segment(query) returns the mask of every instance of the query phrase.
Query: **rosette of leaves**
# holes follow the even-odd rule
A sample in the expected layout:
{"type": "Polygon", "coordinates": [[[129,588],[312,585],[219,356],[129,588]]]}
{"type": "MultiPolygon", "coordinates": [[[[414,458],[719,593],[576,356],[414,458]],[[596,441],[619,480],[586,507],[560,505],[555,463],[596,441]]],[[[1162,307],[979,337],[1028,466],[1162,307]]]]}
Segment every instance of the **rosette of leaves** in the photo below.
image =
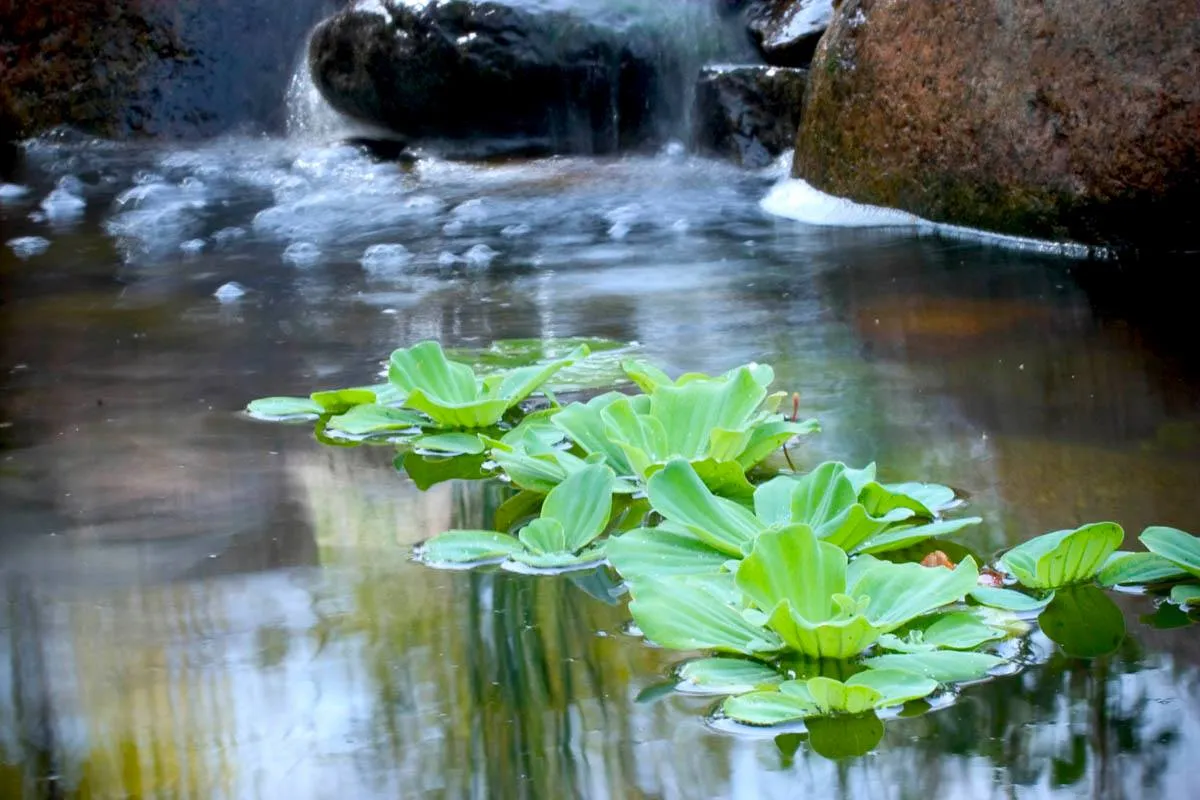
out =
{"type": "Polygon", "coordinates": [[[256,399],[248,404],[246,410],[251,416],[262,420],[284,422],[314,420],[324,415],[340,414],[362,405],[375,405],[391,407],[401,403],[406,393],[389,383],[378,385],[338,389],[315,392],[307,397],[277,396],[256,399]]]}
{"type": "Polygon", "coordinates": [[[802,680],[787,680],[770,690],[752,692],[727,698],[722,705],[723,714],[737,721],[754,725],[771,725],[817,717],[844,715],[859,715],[926,697],[938,690],[938,682],[920,675],[896,669],[868,669],[851,676],[844,682],[832,678],[820,676],[802,680]]]}
{"type": "Polygon", "coordinates": [[[757,487],[752,495],[753,510],[733,500],[713,494],[690,463],[676,459],[649,479],[646,492],[651,506],[665,521],[655,528],[633,530],[610,543],[609,560],[625,579],[635,584],[640,578],[679,574],[719,574],[730,560],[739,559],[750,553],[759,535],[799,523],[808,526],[817,538],[852,554],[885,552],[910,546],[929,537],[949,535],[981,521],[978,517],[952,520],[935,519],[935,510],[947,507],[954,494],[948,488],[922,484],[904,484],[913,494],[903,493],[874,481],[874,467],[854,471],[839,463],[824,464],[802,478],[779,477],[757,487]]]}
{"type": "Polygon", "coordinates": [[[604,464],[588,464],[569,477],[547,495],[538,516],[513,535],[493,531],[461,530],[449,531],[433,538],[420,546],[416,555],[425,563],[441,566],[474,566],[488,563],[511,562],[533,568],[558,570],[593,566],[603,558],[603,544],[596,541],[607,528],[612,515],[614,474],[604,464]]]}
{"type": "Polygon", "coordinates": [[[1024,586],[1036,589],[1052,589],[1095,580],[1123,541],[1124,533],[1121,526],[1109,521],[1085,525],[1073,530],[1061,530],[1035,537],[1011,549],[1001,557],[1000,564],[1024,586]]]}
{"type": "MultiPolygon", "coordinates": [[[[746,365],[717,378],[699,375],[685,376],[674,382],[659,384],[638,381],[650,394],[631,396],[612,391],[584,403],[572,403],[554,415],[553,424],[571,444],[579,458],[600,457],[620,476],[643,482],[674,458],[689,461],[707,484],[721,494],[747,497],[754,491],[744,473],[794,437],[819,431],[816,420],[791,421],[777,411],[783,394],[768,395],[767,388],[774,378],[769,366],[746,365]]],[[[544,489],[548,475],[530,479],[521,461],[546,460],[545,442],[524,442],[498,448],[495,456],[516,483],[524,488],[544,489]]]]}
{"type": "Polygon", "coordinates": [[[897,564],[862,555],[850,563],[844,550],[818,538],[809,525],[794,524],[758,534],[748,555],[733,569],[731,581],[714,568],[707,573],[644,575],[632,582],[630,612],[645,635],[660,646],[678,649],[705,649],[756,656],[769,656],[785,650],[812,658],[854,659],[886,635],[960,600],[977,585],[978,569],[969,557],[954,569],[925,567],[912,563],[897,564]]]}

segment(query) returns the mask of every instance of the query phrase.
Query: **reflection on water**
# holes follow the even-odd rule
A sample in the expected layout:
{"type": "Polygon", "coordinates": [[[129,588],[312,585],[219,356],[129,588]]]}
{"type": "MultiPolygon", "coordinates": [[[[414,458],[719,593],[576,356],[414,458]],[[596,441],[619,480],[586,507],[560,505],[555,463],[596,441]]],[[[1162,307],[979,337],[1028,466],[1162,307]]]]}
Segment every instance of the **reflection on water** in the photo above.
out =
{"type": "Polygon", "coordinates": [[[1135,533],[1151,521],[1200,531],[1200,394],[1189,341],[1109,285],[1102,269],[902,233],[813,229],[764,217],[755,203],[770,180],[679,156],[476,166],[430,162],[414,170],[373,162],[349,149],[235,141],[197,151],[45,147],[15,179],[32,187],[31,200],[0,205],[4,236],[45,235],[50,249],[28,260],[0,251],[0,797],[796,797],[1187,796],[1200,719],[1195,632],[1148,627],[1149,598],[1123,598],[1130,636],[1118,653],[1092,662],[1070,660],[1039,639],[1034,669],[967,690],[954,706],[890,723],[877,754],[841,765],[815,756],[804,741],[725,735],[703,724],[708,699],[654,694],[674,659],[622,632],[627,616],[602,575],[556,579],[428,570],[406,560],[411,544],[450,527],[484,527],[507,489],[495,484],[442,484],[424,494],[391,468],[387,448],[321,448],[306,429],[256,424],[234,413],[250,397],[369,382],[391,348],[426,338],[477,346],[498,338],[581,335],[638,341],[645,355],[675,370],[717,371],[750,359],[775,363],[782,389],[796,390],[827,429],[793,455],[802,461],[878,459],[885,479],[928,478],[963,487],[987,523],[970,543],[987,552],[1040,532],[1111,517],[1135,533]],[[84,218],[60,224],[28,218],[63,173],[81,176],[84,218]],[[359,261],[370,244],[403,243],[413,258],[401,267],[367,270],[359,261]],[[322,258],[307,267],[280,258],[297,241],[316,245],[322,258]],[[482,243],[500,254],[486,269],[451,259],[482,243]],[[219,303],[211,292],[232,279],[250,289],[238,302],[219,303]],[[198,255],[178,248],[201,238],[198,255]]]}

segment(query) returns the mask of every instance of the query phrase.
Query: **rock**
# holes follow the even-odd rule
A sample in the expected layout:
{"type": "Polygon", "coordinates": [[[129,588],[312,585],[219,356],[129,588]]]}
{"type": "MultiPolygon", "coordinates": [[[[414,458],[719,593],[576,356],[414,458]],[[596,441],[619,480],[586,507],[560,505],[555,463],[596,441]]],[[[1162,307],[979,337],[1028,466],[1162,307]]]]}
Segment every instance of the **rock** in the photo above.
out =
{"type": "Polygon", "coordinates": [[[779,66],[802,67],[809,66],[818,43],[833,17],[835,0],[755,0],[747,4],[746,13],[747,27],[755,44],[768,64],[779,66]]]}
{"type": "Polygon", "coordinates": [[[91,134],[115,138],[146,136],[179,137],[209,136],[243,126],[269,130],[283,129],[285,91],[312,25],[341,6],[345,0],[107,0],[56,0],[49,2],[2,0],[0,4],[0,141],[11,141],[66,124],[91,134]]]}
{"type": "Polygon", "coordinates": [[[1196,250],[1200,243],[1200,22],[1195,0],[1137,0],[1099,4],[1086,0],[987,2],[905,3],[894,0],[844,0],[815,56],[793,173],[825,191],[861,202],[900,208],[929,219],[1011,234],[1110,247],[1125,251],[1196,250]]]}
{"type": "Polygon", "coordinates": [[[744,66],[708,66],[703,69],[697,84],[693,119],[695,143],[702,152],[728,157],[746,167],[764,167],[794,144],[808,73],[801,69],[748,65],[744,66]]]}
{"type": "Polygon", "coordinates": [[[528,152],[607,152],[660,140],[665,133],[661,123],[670,117],[670,85],[681,84],[682,62],[649,29],[608,27],[567,12],[519,8],[502,3],[453,0],[426,4],[386,0],[357,6],[322,23],[313,34],[309,52],[314,84],[339,113],[388,129],[406,139],[469,141],[480,156],[490,147],[528,152]]]}

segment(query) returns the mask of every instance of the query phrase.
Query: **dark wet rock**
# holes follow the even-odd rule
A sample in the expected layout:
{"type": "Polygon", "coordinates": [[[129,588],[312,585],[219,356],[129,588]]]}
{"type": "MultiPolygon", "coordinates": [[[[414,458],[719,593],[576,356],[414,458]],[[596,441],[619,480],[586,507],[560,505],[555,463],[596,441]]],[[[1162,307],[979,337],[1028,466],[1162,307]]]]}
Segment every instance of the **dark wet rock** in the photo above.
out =
{"type": "Polygon", "coordinates": [[[747,167],[763,167],[794,145],[807,78],[807,70],[756,65],[710,66],[703,69],[698,80],[693,118],[695,143],[702,152],[727,157],[747,167]]]}
{"type": "Polygon", "coordinates": [[[283,127],[285,91],[312,25],[344,4],[343,0],[85,0],[0,0],[0,140],[13,140],[66,123],[94,135],[121,138],[141,136],[190,137],[213,135],[233,128],[278,129],[283,127]]]}
{"type": "Polygon", "coordinates": [[[834,0],[752,0],[745,4],[747,27],[755,44],[768,64],[779,66],[806,67],[810,64],[818,43],[833,17],[834,0]]]}
{"type": "Polygon", "coordinates": [[[491,142],[499,149],[510,147],[556,152],[606,152],[657,140],[664,134],[663,121],[672,117],[670,88],[681,79],[681,60],[652,32],[635,27],[613,28],[566,12],[524,9],[495,2],[454,1],[415,6],[390,1],[359,10],[352,9],[322,23],[313,34],[309,59],[315,84],[334,109],[359,121],[379,125],[410,139],[491,142]]]}
{"type": "Polygon", "coordinates": [[[900,3],[883,0],[844,0],[818,50],[806,99],[804,124],[798,137],[794,173],[822,190],[863,202],[900,208],[934,220],[1013,234],[1144,251],[1200,249],[1200,22],[1195,0],[1130,0],[1118,4],[1068,0],[1052,4],[1023,0],[1002,4],[973,0],[951,3],[900,3]]]}

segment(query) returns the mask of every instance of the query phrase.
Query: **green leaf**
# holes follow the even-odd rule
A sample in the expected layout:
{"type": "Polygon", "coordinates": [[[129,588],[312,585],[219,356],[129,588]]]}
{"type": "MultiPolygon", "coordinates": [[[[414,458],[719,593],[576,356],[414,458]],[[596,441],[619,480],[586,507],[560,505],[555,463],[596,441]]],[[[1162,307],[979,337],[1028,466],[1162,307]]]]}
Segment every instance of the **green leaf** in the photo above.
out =
{"type": "Polygon", "coordinates": [[[446,455],[476,455],[484,453],[484,443],[474,434],[455,432],[446,433],[423,436],[412,441],[411,445],[416,449],[446,455]]]}
{"type": "Polygon", "coordinates": [[[514,537],[490,531],[456,530],[441,534],[427,541],[418,548],[418,557],[426,563],[435,565],[441,564],[468,565],[502,560],[523,549],[522,544],[514,537]]]}
{"type": "Polygon", "coordinates": [[[758,486],[753,493],[753,503],[755,516],[766,526],[781,526],[792,523],[792,496],[798,484],[796,479],[786,476],[778,476],[758,486]]]}
{"type": "Polygon", "coordinates": [[[425,419],[415,412],[372,404],[363,404],[351,408],[346,412],[330,418],[326,428],[351,436],[366,436],[388,432],[419,430],[421,425],[426,423],[425,419]]]}
{"type": "Polygon", "coordinates": [[[952,535],[965,528],[979,524],[983,521],[979,516],[952,520],[943,520],[915,526],[899,526],[891,528],[873,537],[858,547],[857,552],[872,554],[900,550],[927,539],[952,535]]]}
{"type": "Polygon", "coordinates": [[[573,554],[575,549],[569,547],[563,526],[558,520],[542,517],[532,521],[519,531],[518,537],[520,541],[531,553],[540,555],[555,554],[573,554]]]}
{"type": "Polygon", "coordinates": [[[470,403],[478,398],[477,379],[472,369],[467,365],[449,361],[445,356],[440,344],[435,341],[426,341],[408,349],[398,349],[391,354],[389,365],[389,381],[405,392],[417,390],[427,391],[445,403],[460,404],[470,403]]]}
{"type": "Polygon", "coordinates": [[[558,371],[586,354],[586,348],[580,348],[567,357],[547,364],[521,368],[479,380],[469,366],[449,361],[437,342],[423,342],[411,348],[396,350],[390,358],[389,381],[408,394],[405,405],[424,413],[443,428],[472,429],[491,427],[499,422],[507,410],[518,404],[558,371]]]}
{"type": "Polygon", "coordinates": [[[1035,598],[1015,590],[993,587],[978,586],[969,592],[969,597],[982,605],[1017,613],[1039,611],[1051,602],[1054,596],[1054,591],[1041,599],[1035,598]]]}
{"type": "Polygon", "coordinates": [[[1094,658],[1115,652],[1126,636],[1125,616],[1105,592],[1094,586],[1080,585],[1057,591],[1054,599],[1038,617],[1038,622],[1043,632],[1069,655],[1082,658],[1094,658]]]}
{"type": "Polygon", "coordinates": [[[776,691],[758,691],[727,698],[722,705],[722,711],[727,717],[744,724],[759,726],[769,726],[803,719],[820,713],[814,701],[776,691]]]}
{"type": "Polygon", "coordinates": [[[1187,608],[1194,606],[1200,605],[1200,586],[1193,584],[1183,584],[1173,587],[1170,593],[1170,601],[1175,604],[1187,608]]]}
{"type": "Polygon", "coordinates": [[[376,393],[370,389],[352,388],[316,392],[311,395],[311,400],[322,408],[324,412],[338,414],[359,405],[376,403],[376,393]]]}
{"type": "Polygon", "coordinates": [[[817,530],[836,519],[848,508],[858,501],[852,484],[844,474],[846,465],[836,462],[825,462],[799,480],[792,499],[792,514],[791,521],[806,524],[817,530]]]}
{"type": "Polygon", "coordinates": [[[509,532],[516,524],[537,514],[544,499],[544,494],[532,491],[523,490],[504,501],[495,511],[493,517],[493,524],[496,530],[502,532],[509,532]]]}
{"type": "MultiPolygon", "coordinates": [[[[876,709],[894,706],[926,697],[937,690],[937,681],[908,671],[892,669],[869,669],[852,676],[845,682],[845,686],[869,688],[878,695],[872,707],[876,709]]],[[[848,707],[848,713],[857,713],[848,707]]]]}
{"type": "Polygon", "coordinates": [[[890,549],[890,542],[886,541],[886,535],[880,535],[893,523],[912,514],[906,509],[899,509],[882,518],[871,517],[863,505],[855,503],[842,511],[839,515],[825,523],[817,531],[817,535],[822,539],[848,552],[861,548],[863,544],[878,537],[883,540],[885,549],[890,549]]]}
{"type": "Polygon", "coordinates": [[[612,512],[612,498],[614,475],[610,468],[602,464],[589,464],[568,477],[547,495],[542,507],[541,519],[558,521],[566,541],[562,551],[576,552],[589,544],[605,530],[612,512]]]}
{"type": "Polygon", "coordinates": [[[870,600],[865,614],[873,624],[887,631],[934,610],[962,600],[966,594],[976,587],[978,580],[978,570],[973,559],[968,556],[953,571],[943,567],[926,567],[911,563],[896,564],[891,562],[879,561],[867,567],[862,573],[848,593],[854,597],[866,596],[870,600]]]}
{"type": "Polygon", "coordinates": [[[1123,537],[1122,528],[1114,523],[1093,523],[1072,531],[1064,530],[1038,536],[1008,551],[1001,559],[1001,563],[1025,585],[1031,588],[1055,588],[1094,579],[1109,557],[1121,544],[1123,537]]]}
{"type": "Polygon", "coordinates": [[[1189,573],[1173,561],[1153,553],[1130,552],[1118,551],[1110,556],[1096,577],[1102,586],[1133,585],[1149,584],[1186,577],[1189,573]]]}
{"type": "Polygon", "coordinates": [[[1004,638],[1005,632],[986,624],[973,613],[960,611],[935,615],[919,621],[902,635],[887,634],[880,638],[880,646],[899,652],[926,652],[938,649],[967,650],[973,649],[986,642],[1004,638]]]}
{"type": "Polygon", "coordinates": [[[607,555],[611,564],[626,581],[635,583],[641,579],[679,575],[713,573],[720,572],[728,559],[727,555],[708,546],[689,533],[670,530],[669,523],[655,528],[640,528],[610,539],[607,546],[607,555]]]}
{"type": "Polygon", "coordinates": [[[1176,564],[1194,576],[1200,577],[1200,539],[1186,532],[1168,527],[1156,526],[1145,529],[1139,538],[1148,550],[1176,564]]]}
{"type": "Polygon", "coordinates": [[[715,495],[736,501],[740,505],[751,504],[755,487],[749,482],[742,467],[736,461],[716,461],[711,458],[689,462],[700,479],[709,489],[715,495]]]}
{"type": "Polygon", "coordinates": [[[861,614],[843,615],[837,619],[815,623],[802,618],[792,610],[790,603],[785,601],[775,608],[768,621],[770,628],[777,633],[790,649],[811,658],[838,660],[856,657],[877,641],[883,631],[861,614]]]}
{"type": "Polygon", "coordinates": [[[755,606],[770,614],[782,603],[789,603],[791,611],[810,623],[818,623],[831,619],[833,612],[833,596],[845,593],[847,556],[840,548],[818,540],[809,525],[791,525],[785,528],[762,533],[755,541],[751,553],[741,562],[736,574],[736,584],[755,606]]]}
{"type": "Polygon", "coordinates": [[[750,511],[733,501],[713,495],[688,462],[680,459],[672,461],[648,480],[648,494],[652,508],[665,518],[684,527],[699,539],[714,548],[734,557],[740,557],[744,550],[765,527],[750,511]]]}
{"type": "Polygon", "coordinates": [[[594,570],[604,559],[604,548],[602,544],[586,548],[576,553],[562,551],[543,553],[537,553],[526,549],[511,554],[509,561],[504,565],[511,570],[514,563],[530,567],[538,571],[548,571],[556,573],[579,569],[594,570]]]}
{"type": "Polygon", "coordinates": [[[248,413],[257,418],[272,421],[284,421],[304,419],[311,419],[321,415],[324,411],[320,405],[309,398],[293,397],[268,397],[255,400],[249,403],[246,409],[248,413]]]}
{"type": "Polygon", "coordinates": [[[486,458],[482,455],[468,455],[452,457],[427,457],[415,452],[410,451],[396,458],[396,467],[407,474],[419,490],[425,491],[437,484],[452,480],[480,480],[492,477],[491,473],[482,469],[486,458]]]}
{"type": "Polygon", "coordinates": [[[602,412],[613,403],[625,397],[622,393],[610,392],[594,398],[586,404],[573,403],[565,407],[552,418],[552,424],[587,453],[603,453],[608,464],[620,475],[631,475],[633,471],[621,447],[608,438],[602,412]]]}
{"type": "Polygon", "coordinates": [[[684,664],[678,671],[682,684],[681,688],[691,693],[716,694],[740,694],[779,685],[785,679],[772,668],[759,662],[736,658],[715,657],[696,660],[684,664]]]}
{"type": "Polygon", "coordinates": [[[641,360],[629,360],[622,362],[622,368],[626,375],[646,394],[650,394],[661,386],[668,386],[673,384],[671,378],[663,371],[657,367],[641,360]]]}
{"type": "Polygon", "coordinates": [[[902,493],[893,491],[876,482],[871,482],[863,486],[858,495],[858,501],[863,504],[872,516],[881,517],[901,509],[912,512],[912,516],[927,519],[932,519],[934,514],[919,501],[902,493]]]}
{"type": "Polygon", "coordinates": [[[772,632],[747,621],[738,610],[729,605],[709,588],[688,583],[685,579],[674,578],[659,580],[643,580],[634,585],[634,598],[629,607],[637,624],[649,640],[663,647],[686,650],[707,649],[751,655],[775,652],[783,645],[772,632]]]}
{"type": "Polygon", "coordinates": [[[936,515],[958,504],[958,497],[952,488],[940,484],[917,482],[905,482],[907,483],[884,484],[884,488],[894,493],[904,495],[916,501],[936,515]]]}
{"type": "Polygon", "coordinates": [[[922,653],[883,655],[867,659],[863,663],[871,669],[884,670],[898,670],[922,676],[941,683],[948,683],[977,680],[986,677],[989,672],[1005,662],[1004,658],[982,653],[944,650],[922,653]]]}
{"type": "Polygon", "coordinates": [[[745,470],[750,469],[778,450],[794,437],[805,436],[820,432],[822,426],[815,418],[802,421],[778,420],[754,426],[736,458],[737,463],[745,470]]]}
{"type": "Polygon", "coordinates": [[[851,683],[860,675],[854,675],[845,683],[826,677],[813,677],[804,684],[794,681],[787,682],[780,687],[781,692],[803,699],[805,694],[811,698],[820,714],[828,715],[841,713],[850,714],[858,714],[874,709],[882,698],[882,694],[870,686],[851,683]]]}

